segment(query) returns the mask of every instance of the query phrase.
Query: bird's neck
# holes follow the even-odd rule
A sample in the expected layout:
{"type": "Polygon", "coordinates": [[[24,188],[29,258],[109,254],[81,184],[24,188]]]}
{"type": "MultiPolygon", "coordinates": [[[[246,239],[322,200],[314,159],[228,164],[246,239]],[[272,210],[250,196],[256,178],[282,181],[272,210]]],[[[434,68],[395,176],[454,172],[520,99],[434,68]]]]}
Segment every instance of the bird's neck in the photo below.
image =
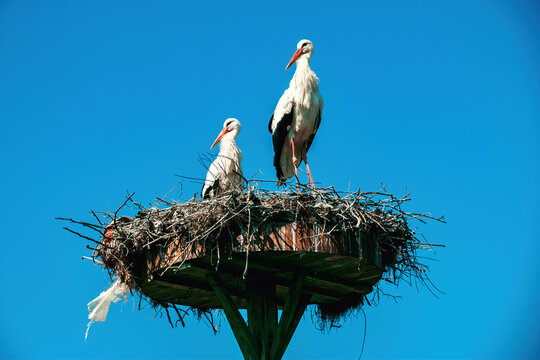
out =
{"type": "Polygon", "coordinates": [[[294,90],[296,103],[305,107],[309,107],[311,100],[313,92],[318,92],[318,78],[314,72],[311,69],[309,65],[309,59],[306,57],[300,57],[297,61],[296,71],[290,83],[290,87],[294,90]]]}
{"type": "Polygon", "coordinates": [[[220,154],[223,153],[233,153],[239,151],[235,141],[235,137],[233,136],[229,136],[231,137],[224,137],[220,143],[220,154]]]}
{"type": "Polygon", "coordinates": [[[240,164],[242,160],[242,153],[236,144],[234,136],[233,138],[220,142],[220,150],[218,156],[221,160],[220,159],[221,163],[224,167],[227,164],[236,168],[241,172],[240,164]]]}

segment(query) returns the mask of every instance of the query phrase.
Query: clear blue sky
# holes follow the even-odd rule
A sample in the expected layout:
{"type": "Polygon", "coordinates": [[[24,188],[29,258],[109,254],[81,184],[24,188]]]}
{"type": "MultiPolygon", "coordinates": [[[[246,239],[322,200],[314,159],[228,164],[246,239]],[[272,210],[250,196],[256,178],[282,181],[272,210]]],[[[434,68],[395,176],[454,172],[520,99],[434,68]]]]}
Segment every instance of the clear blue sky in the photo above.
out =
{"type": "MultiPolygon", "coordinates": [[[[62,230],[56,216],[90,219],[89,210],[116,209],[127,191],[135,191],[137,201],[147,203],[169,191],[178,181],[174,174],[201,177],[206,173],[197,160],[210,146],[226,117],[237,117],[244,126],[237,142],[244,153],[243,171],[249,175],[261,170],[261,177],[273,179],[271,138],[266,129],[270,114],[295,69],[284,70],[300,38],[312,39],[316,50],[311,63],[318,76],[325,105],[322,124],[309,155],[315,181],[342,189],[376,190],[382,182],[395,194],[413,193],[407,209],[447,216],[448,225],[432,223],[418,227],[430,241],[447,245],[433,255],[440,262],[431,262],[432,279],[446,294],[437,299],[425,289],[404,285],[389,292],[404,297],[397,304],[387,298],[375,307],[367,307],[367,337],[363,358],[534,358],[540,355],[539,217],[540,150],[540,4],[523,1],[440,1],[278,2],[2,1],[0,5],[0,132],[1,136],[0,279],[0,358],[45,359],[151,358],[232,359],[241,357],[227,323],[216,337],[205,324],[190,319],[187,328],[171,329],[165,317],[153,319],[153,310],[136,311],[136,301],[112,305],[107,322],[93,325],[87,343],[83,342],[87,316],[86,304],[108,286],[107,274],[80,257],[89,254],[84,242],[62,230]]],[[[350,320],[344,327],[327,335],[317,332],[306,315],[284,357],[289,359],[358,358],[363,332],[363,319],[350,320]]],[[[182,185],[185,199],[200,190],[198,185],[187,181],[182,185]]],[[[179,198],[178,190],[168,196],[179,198]]]]}

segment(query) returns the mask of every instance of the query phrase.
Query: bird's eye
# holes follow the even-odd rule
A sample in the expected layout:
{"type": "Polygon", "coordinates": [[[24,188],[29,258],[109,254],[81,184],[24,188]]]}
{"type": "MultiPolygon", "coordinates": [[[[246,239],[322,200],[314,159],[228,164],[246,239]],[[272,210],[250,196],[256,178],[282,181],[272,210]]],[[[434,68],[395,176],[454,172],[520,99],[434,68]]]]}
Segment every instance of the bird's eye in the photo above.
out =
{"type": "Polygon", "coordinates": [[[302,44],[302,48],[303,48],[307,45],[309,44],[307,42],[302,44]]]}
{"type": "Polygon", "coordinates": [[[225,126],[225,127],[229,127],[230,126],[232,122],[227,122],[225,126]]]}

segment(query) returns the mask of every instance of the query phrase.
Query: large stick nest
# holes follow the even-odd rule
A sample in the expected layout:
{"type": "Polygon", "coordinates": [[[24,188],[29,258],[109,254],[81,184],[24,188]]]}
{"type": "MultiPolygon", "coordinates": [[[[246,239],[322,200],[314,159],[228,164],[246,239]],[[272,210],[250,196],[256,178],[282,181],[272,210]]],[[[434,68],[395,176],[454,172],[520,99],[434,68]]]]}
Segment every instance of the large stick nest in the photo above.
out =
{"type": "MultiPolygon", "coordinates": [[[[214,254],[216,259],[239,252],[275,250],[274,245],[268,236],[275,229],[290,223],[301,229],[312,229],[317,226],[318,236],[363,231],[373,234],[379,248],[385,273],[383,280],[397,284],[402,278],[407,281],[418,280],[429,288],[428,267],[420,262],[416,254],[418,249],[429,250],[434,245],[421,241],[410,225],[411,219],[423,222],[427,219],[442,220],[426,214],[413,213],[402,210],[402,204],[410,199],[408,195],[398,198],[386,192],[384,188],[376,192],[339,192],[332,188],[322,188],[315,192],[305,190],[301,192],[275,192],[252,188],[245,192],[234,191],[213,199],[202,201],[190,200],[184,203],[170,202],[158,199],[162,208],[155,206],[146,209],[134,201],[131,194],[116,212],[100,213],[101,217],[92,212],[99,223],[82,222],[71,219],[64,219],[91,229],[101,234],[99,240],[67,229],[95,243],[91,258],[108,270],[111,276],[117,276],[133,291],[140,291],[140,275],[141,259],[149,253],[158,253],[174,244],[180,249],[174,260],[164,257],[156,268],[161,268],[200,256],[214,254]],[[135,217],[119,216],[120,209],[135,206],[139,210],[135,217]]],[[[337,319],[346,316],[366,302],[376,301],[383,292],[378,285],[370,301],[365,299],[338,307],[320,305],[314,312],[319,326],[334,325],[337,319]]],[[[182,316],[175,305],[149,299],[155,307],[163,306],[169,317],[168,306],[174,307],[181,320],[182,316]]],[[[201,308],[194,310],[207,315],[209,309],[201,308]]],[[[245,269],[249,272],[249,262],[245,269]]]]}

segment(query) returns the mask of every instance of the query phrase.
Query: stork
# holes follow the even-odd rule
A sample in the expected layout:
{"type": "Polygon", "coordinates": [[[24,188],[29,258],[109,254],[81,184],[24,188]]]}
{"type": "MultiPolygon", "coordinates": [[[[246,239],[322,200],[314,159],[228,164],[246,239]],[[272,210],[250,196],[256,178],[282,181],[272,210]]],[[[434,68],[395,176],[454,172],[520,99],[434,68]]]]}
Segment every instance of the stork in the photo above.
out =
{"type": "Polygon", "coordinates": [[[277,174],[279,186],[294,175],[298,186],[298,167],[304,160],[311,184],[314,189],[314,183],[307,160],[307,153],[312,143],[320,124],[323,107],[323,100],[319,92],[318,84],[319,79],[309,66],[309,62],[313,54],[314,48],[312,42],[308,40],[301,40],[297,45],[297,49],[286,68],[287,69],[296,61],[296,70],[287,90],[282,95],[269,122],[268,129],[272,133],[274,150],[274,164],[277,174]]]}
{"type": "Polygon", "coordinates": [[[225,191],[230,189],[243,187],[243,178],[241,166],[242,154],[240,150],[237,146],[235,140],[241,129],[241,124],[237,119],[229,118],[224,123],[222,130],[210,148],[211,150],[220,142],[220,150],[217,157],[210,166],[206,176],[206,179],[201,192],[202,199],[209,199],[220,195],[225,191]]]}

